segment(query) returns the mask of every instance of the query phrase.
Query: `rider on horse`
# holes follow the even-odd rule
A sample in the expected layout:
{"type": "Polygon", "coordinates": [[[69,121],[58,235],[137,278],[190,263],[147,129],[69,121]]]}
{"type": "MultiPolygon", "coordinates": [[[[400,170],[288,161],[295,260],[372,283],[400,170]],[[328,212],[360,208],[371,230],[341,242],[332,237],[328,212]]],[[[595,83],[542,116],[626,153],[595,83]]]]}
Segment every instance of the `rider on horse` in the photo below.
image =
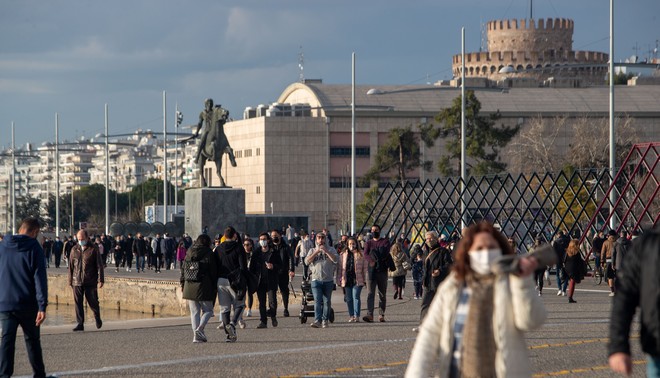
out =
{"type": "MultiPolygon", "coordinates": [[[[213,160],[216,164],[217,172],[222,186],[224,186],[224,180],[220,174],[221,158],[224,153],[228,154],[232,166],[236,166],[235,157],[222,128],[229,116],[229,112],[218,105],[214,107],[213,99],[205,99],[205,110],[200,113],[198,126],[194,136],[197,137],[204,124],[206,125],[202,134],[195,158],[195,162],[199,167],[201,172],[206,160],[213,160]]],[[[207,186],[202,173],[200,174],[203,186],[207,186]]]]}

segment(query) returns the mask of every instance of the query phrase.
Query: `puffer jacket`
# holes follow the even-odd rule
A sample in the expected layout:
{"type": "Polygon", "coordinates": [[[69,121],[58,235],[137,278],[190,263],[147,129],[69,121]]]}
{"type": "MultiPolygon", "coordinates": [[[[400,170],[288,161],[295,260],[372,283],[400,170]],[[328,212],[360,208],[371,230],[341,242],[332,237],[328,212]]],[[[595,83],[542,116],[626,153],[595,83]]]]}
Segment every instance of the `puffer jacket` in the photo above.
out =
{"type": "MultiPolygon", "coordinates": [[[[497,276],[494,286],[494,298],[493,329],[497,348],[495,359],[497,377],[530,377],[532,372],[527,353],[528,349],[525,342],[523,332],[540,327],[545,320],[547,315],[543,302],[535,293],[532,280],[528,277],[518,277],[514,275],[497,276]]],[[[439,376],[444,377],[449,376],[453,350],[456,309],[463,285],[453,272],[440,285],[422,324],[408,364],[405,377],[429,377],[431,367],[439,362],[439,376]]]]}
{"type": "MultiPolygon", "coordinates": [[[[369,264],[367,260],[363,257],[358,258],[354,255],[354,267],[356,278],[356,286],[365,286],[367,281],[369,264]]],[[[348,258],[348,253],[353,253],[346,250],[339,255],[339,261],[337,265],[337,270],[336,281],[340,287],[346,287],[346,265],[348,258]]]]}
{"type": "Polygon", "coordinates": [[[69,259],[69,286],[95,286],[99,283],[104,283],[104,268],[102,256],[95,244],[88,240],[88,244],[84,248],[77,244],[72,248],[69,259]]]}
{"type": "Polygon", "coordinates": [[[213,301],[217,294],[217,282],[219,266],[217,255],[207,246],[197,244],[193,244],[189,250],[181,266],[180,284],[183,290],[183,299],[198,301],[213,301]],[[186,281],[184,275],[185,265],[192,261],[198,261],[200,264],[200,273],[203,275],[201,281],[197,282],[186,281]]]}
{"type": "Polygon", "coordinates": [[[395,267],[395,271],[389,271],[388,274],[389,277],[395,277],[404,276],[408,273],[407,272],[403,267],[403,262],[406,261],[410,261],[405,253],[402,252],[397,255],[393,254],[392,253],[392,258],[394,262],[395,267]]]}

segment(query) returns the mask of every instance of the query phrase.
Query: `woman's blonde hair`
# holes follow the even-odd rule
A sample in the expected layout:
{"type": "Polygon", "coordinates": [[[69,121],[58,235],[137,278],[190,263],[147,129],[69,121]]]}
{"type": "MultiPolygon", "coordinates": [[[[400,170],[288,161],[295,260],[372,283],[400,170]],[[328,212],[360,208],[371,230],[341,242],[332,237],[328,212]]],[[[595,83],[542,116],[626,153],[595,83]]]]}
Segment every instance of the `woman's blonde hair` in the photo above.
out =
{"type": "Polygon", "coordinates": [[[398,242],[397,242],[393,244],[390,250],[390,254],[394,256],[394,255],[398,255],[402,253],[403,252],[401,244],[398,242]]]}
{"type": "Polygon", "coordinates": [[[579,241],[576,239],[572,239],[569,243],[569,244],[566,251],[567,255],[571,257],[576,255],[579,254],[579,241]]]}

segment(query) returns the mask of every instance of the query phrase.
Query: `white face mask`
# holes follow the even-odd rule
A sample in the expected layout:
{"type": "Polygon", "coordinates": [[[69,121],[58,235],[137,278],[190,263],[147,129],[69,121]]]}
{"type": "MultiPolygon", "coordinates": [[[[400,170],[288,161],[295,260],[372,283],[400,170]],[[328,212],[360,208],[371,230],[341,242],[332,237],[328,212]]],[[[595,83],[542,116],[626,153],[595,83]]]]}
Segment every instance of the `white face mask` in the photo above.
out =
{"type": "Polygon", "coordinates": [[[470,266],[473,271],[477,274],[483,275],[491,273],[491,267],[495,259],[503,255],[501,249],[497,248],[495,249],[484,249],[473,251],[468,253],[470,261],[470,266]]]}
{"type": "Polygon", "coordinates": [[[260,239],[259,244],[262,248],[266,248],[268,245],[268,241],[266,240],[261,240],[260,239]]]}

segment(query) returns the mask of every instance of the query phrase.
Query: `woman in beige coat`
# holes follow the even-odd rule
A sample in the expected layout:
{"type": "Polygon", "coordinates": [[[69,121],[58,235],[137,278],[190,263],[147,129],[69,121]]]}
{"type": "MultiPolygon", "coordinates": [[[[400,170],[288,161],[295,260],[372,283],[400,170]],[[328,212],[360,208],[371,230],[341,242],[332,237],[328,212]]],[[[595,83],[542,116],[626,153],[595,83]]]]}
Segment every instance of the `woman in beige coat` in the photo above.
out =
{"type": "Polygon", "coordinates": [[[439,361],[439,377],[521,377],[532,376],[523,332],[539,327],[546,319],[546,311],[540,298],[535,294],[531,275],[539,264],[533,256],[521,257],[518,274],[492,274],[493,261],[500,256],[514,253],[504,236],[488,223],[484,222],[472,226],[466,230],[457,249],[454,269],[438,290],[419,332],[406,372],[406,377],[420,377],[432,375],[431,368],[439,361]]]}

